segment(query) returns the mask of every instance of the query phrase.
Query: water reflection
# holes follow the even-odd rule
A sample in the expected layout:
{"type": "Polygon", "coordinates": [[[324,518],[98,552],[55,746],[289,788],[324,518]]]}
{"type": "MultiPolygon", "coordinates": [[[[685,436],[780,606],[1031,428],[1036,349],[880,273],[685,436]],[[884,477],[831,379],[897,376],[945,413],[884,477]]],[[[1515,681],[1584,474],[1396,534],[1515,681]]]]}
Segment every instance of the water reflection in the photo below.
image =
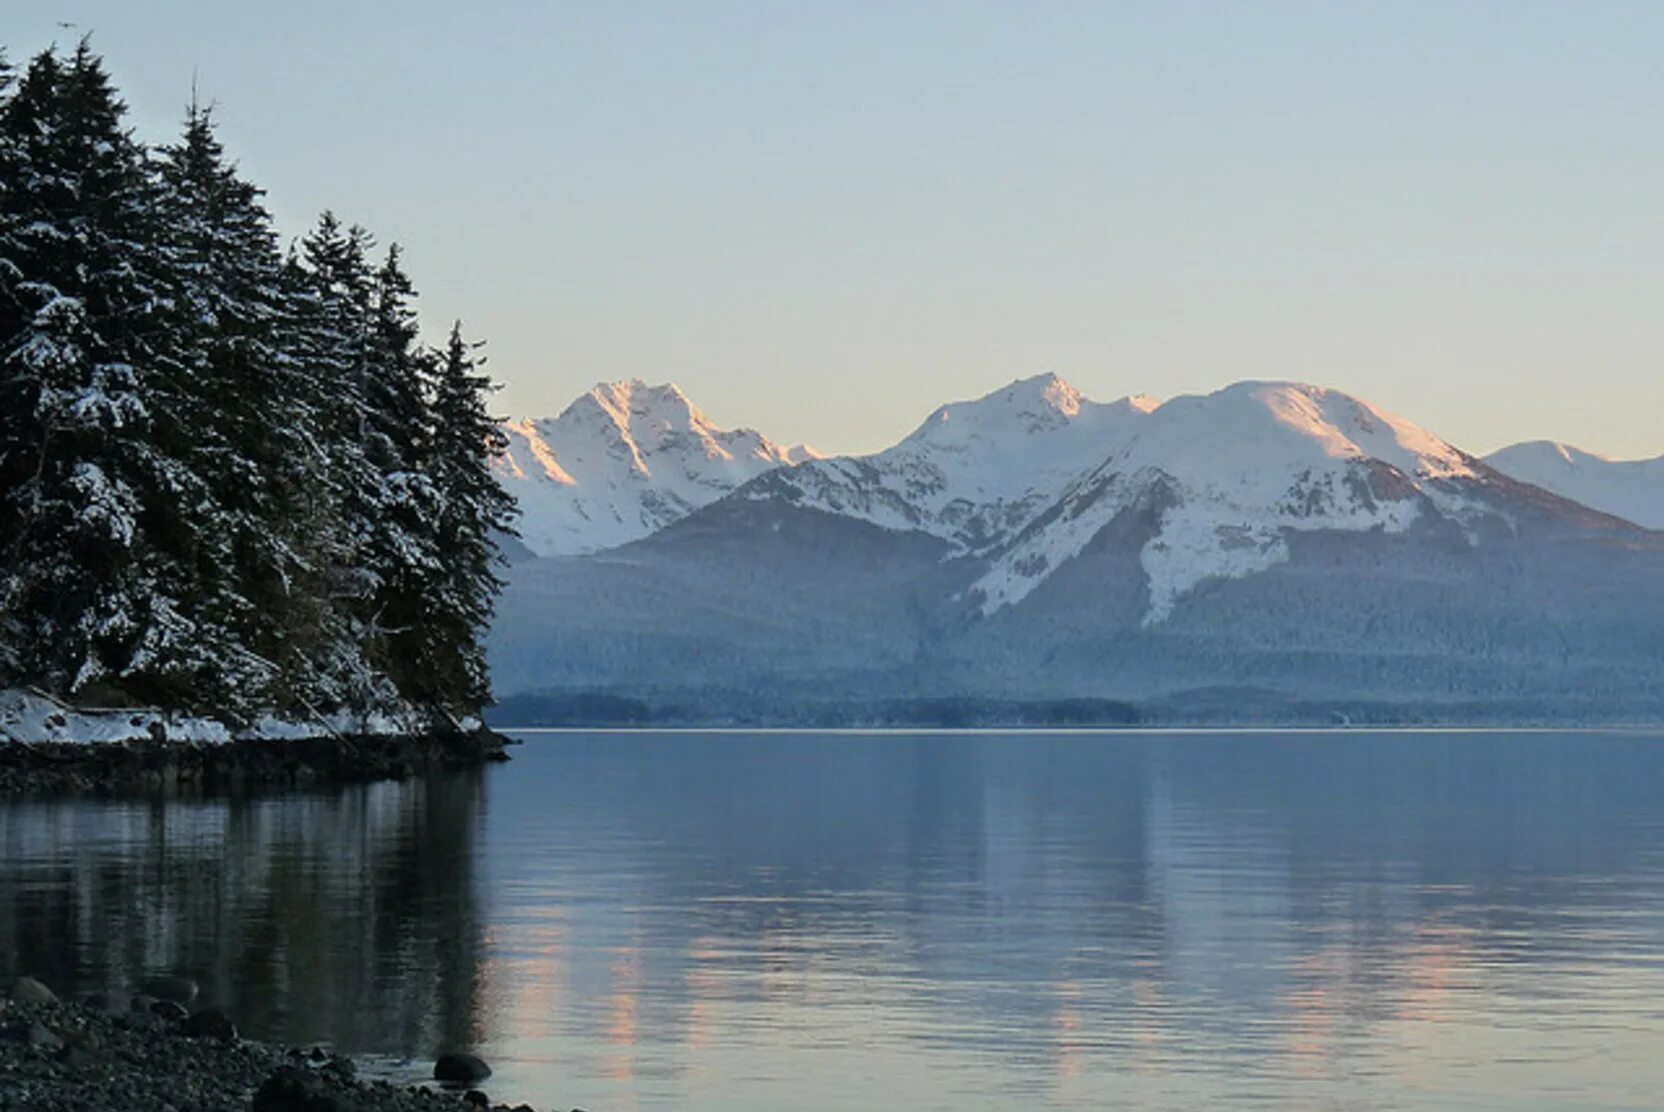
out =
{"type": "Polygon", "coordinates": [[[1664,1035],[1663,752],[1655,739],[1622,736],[1356,735],[805,737],[615,735],[532,737],[510,765],[478,777],[260,800],[30,804],[0,810],[0,971],[19,968],[86,989],[131,983],[143,969],[179,968],[196,974],[258,1034],[419,1056],[443,1041],[478,1045],[499,1067],[492,1094],[544,1106],[741,1108],[978,1107],[1017,1102],[1062,1107],[1650,1107],[1664,1072],[1650,1048],[1664,1035]]]}
{"type": "Polygon", "coordinates": [[[0,970],[30,970],[61,990],[129,992],[150,973],[175,970],[197,978],[207,998],[223,1002],[248,1032],[289,1041],[327,1040],[355,1050],[408,1051],[478,1036],[484,930],[476,872],[484,793],[482,776],[258,798],[165,798],[0,805],[0,970]]]}

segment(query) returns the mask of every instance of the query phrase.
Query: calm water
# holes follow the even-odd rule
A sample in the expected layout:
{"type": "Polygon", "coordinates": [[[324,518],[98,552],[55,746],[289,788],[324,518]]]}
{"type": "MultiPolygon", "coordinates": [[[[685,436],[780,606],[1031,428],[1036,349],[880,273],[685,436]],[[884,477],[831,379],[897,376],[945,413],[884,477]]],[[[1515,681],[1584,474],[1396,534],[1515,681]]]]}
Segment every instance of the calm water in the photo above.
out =
{"type": "Polygon", "coordinates": [[[427,1057],[441,1044],[474,1046],[497,1066],[493,1098],[584,1109],[1193,1108],[1657,1108],[1664,1085],[1664,746],[1656,736],[1338,735],[803,736],[529,735],[512,764],[457,778],[266,798],[0,805],[0,975],[24,969],[78,991],[129,986],[148,970],[194,974],[253,1034],[380,1055],[427,1057]]]}

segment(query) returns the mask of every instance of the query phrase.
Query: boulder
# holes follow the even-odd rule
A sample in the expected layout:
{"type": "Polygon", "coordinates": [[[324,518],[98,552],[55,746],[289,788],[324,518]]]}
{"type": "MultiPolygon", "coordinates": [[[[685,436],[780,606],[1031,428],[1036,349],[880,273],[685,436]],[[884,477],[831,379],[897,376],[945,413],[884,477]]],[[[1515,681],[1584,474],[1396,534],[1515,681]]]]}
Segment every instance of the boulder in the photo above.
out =
{"type": "Polygon", "coordinates": [[[189,1005],[195,1001],[200,990],[196,981],[188,977],[169,975],[160,975],[147,979],[141,986],[141,991],[145,994],[161,1000],[174,1002],[183,1005],[189,1005]]]}
{"type": "Polygon", "coordinates": [[[149,1008],[150,1013],[167,1022],[180,1023],[187,1021],[190,1017],[190,1012],[182,1005],[172,1000],[156,1000],[149,1008]]]}
{"type": "Polygon", "coordinates": [[[489,1066],[477,1056],[463,1053],[446,1053],[439,1056],[435,1064],[433,1076],[437,1081],[459,1083],[469,1083],[483,1080],[490,1077],[492,1072],[489,1066]]]}
{"type": "Polygon", "coordinates": [[[25,1040],[30,1046],[49,1051],[61,1050],[64,1045],[63,1041],[58,1035],[41,1023],[35,1022],[30,1025],[25,1034],[25,1040]]]}
{"type": "Polygon", "coordinates": [[[37,1004],[54,1004],[58,1002],[58,997],[53,991],[40,981],[28,976],[23,976],[16,979],[10,987],[8,994],[12,1000],[22,1003],[37,1004]]]}
{"type": "Polygon", "coordinates": [[[251,1103],[251,1112],[352,1112],[351,1105],[327,1091],[320,1077],[307,1069],[290,1066],[277,1068],[258,1088],[251,1103]]]}
{"type": "Polygon", "coordinates": [[[217,1039],[224,1042],[232,1042],[238,1038],[238,1032],[234,1023],[222,1008],[215,1006],[209,1006],[201,1009],[192,1014],[183,1024],[182,1033],[191,1037],[217,1039]]]}

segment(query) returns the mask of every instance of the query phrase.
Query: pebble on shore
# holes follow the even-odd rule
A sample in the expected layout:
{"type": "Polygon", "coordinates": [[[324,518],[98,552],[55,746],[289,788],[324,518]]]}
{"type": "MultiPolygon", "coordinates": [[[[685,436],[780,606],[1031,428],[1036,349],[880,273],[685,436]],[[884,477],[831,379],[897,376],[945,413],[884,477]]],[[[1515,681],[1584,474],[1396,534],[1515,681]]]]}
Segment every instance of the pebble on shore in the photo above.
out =
{"type": "MultiPolygon", "coordinates": [[[[190,1014],[180,1003],[145,994],[137,1007],[118,1009],[103,995],[83,1003],[65,1002],[38,980],[20,976],[0,999],[0,1112],[114,1112],[135,1109],[189,1108],[201,1112],[432,1112],[437,1109],[493,1108],[498,1112],[534,1112],[528,1105],[494,1105],[477,1089],[467,1093],[403,1086],[387,1081],[359,1081],[350,1059],[289,1049],[239,1039],[231,1017],[211,1004],[190,1014]]],[[[488,1076],[490,1067],[472,1055],[450,1055],[471,1060],[488,1076]]]]}

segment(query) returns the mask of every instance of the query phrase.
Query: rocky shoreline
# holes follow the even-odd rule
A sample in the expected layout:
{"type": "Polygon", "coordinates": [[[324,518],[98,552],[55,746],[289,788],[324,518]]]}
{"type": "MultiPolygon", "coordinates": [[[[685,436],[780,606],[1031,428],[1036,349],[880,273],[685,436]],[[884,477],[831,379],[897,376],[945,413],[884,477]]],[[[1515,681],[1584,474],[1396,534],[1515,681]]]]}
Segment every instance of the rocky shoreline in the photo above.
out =
{"type": "Polygon", "coordinates": [[[251,786],[278,787],[400,779],[435,770],[472,767],[507,759],[508,739],[486,728],[400,735],[350,735],[278,740],[244,739],[221,742],[135,740],[88,743],[0,741],[0,797],[73,794],[110,795],[161,789],[225,790],[251,786]]]}
{"type": "Polygon", "coordinates": [[[477,1086],[491,1073],[481,1060],[461,1053],[443,1055],[435,1062],[435,1075],[452,1079],[416,1088],[382,1080],[360,1081],[353,1060],[318,1049],[283,1048],[239,1038],[233,1020],[217,1007],[193,1007],[196,985],[178,978],[164,978],[129,998],[90,997],[80,1002],[63,1001],[38,980],[18,978],[0,1001],[0,1112],[125,1112],[138,1109],[179,1112],[431,1112],[442,1109],[494,1109],[498,1112],[534,1112],[530,1105],[495,1105],[477,1086]]]}

